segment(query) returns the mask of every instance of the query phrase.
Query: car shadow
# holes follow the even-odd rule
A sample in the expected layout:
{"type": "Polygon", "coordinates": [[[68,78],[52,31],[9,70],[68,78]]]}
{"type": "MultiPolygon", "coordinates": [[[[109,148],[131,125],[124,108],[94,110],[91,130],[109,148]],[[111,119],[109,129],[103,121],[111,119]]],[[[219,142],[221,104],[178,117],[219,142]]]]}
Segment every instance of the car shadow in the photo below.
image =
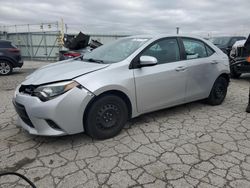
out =
{"type": "Polygon", "coordinates": [[[170,118],[174,116],[176,117],[176,114],[181,114],[186,113],[193,110],[194,109],[201,108],[207,105],[202,102],[203,101],[195,101],[197,102],[193,102],[177,106],[164,109],[144,114],[137,117],[129,120],[120,134],[113,138],[104,140],[94,139],[90,137],[85,133],[84,132],[72,135],[67,135],[55,137],[43,136],[34,136],[33,139],[38,142],[45,143],[50,144],[48,143],[60,142],[64,142],[66,141],[74,143],[78,143],[77,145],[93,143],[99,142],[106,142],[114,140],[118,137],[124,136],[128,136],[127,131],[134,128],[139,124],[145,124],[146,127],[150,123],[152,123],[163,118],[170,118]]]}

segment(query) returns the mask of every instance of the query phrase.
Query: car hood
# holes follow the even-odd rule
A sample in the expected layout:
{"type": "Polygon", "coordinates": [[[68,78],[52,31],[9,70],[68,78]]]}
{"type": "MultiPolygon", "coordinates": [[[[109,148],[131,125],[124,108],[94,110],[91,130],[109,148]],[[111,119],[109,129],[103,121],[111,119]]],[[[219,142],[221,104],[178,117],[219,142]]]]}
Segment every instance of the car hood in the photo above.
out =
{"type": "Polygon", "coordinates": [[[109,66],[109,64],[104,64],[92,63],[74,60],[68,60],[56,63],[55,63],[42,67],[38,69],[26,78],[26,80],[21,84],[26,85],[37,85],[54,82],[65,80],[69,80],[85,74],[99,70],[105,68],[109,66]]]}

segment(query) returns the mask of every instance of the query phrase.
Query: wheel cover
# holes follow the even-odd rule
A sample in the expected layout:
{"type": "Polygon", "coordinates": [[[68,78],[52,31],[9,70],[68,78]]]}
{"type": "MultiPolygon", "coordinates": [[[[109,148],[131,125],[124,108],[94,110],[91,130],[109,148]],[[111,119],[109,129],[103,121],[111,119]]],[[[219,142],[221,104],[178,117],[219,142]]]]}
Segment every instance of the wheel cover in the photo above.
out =
{"type": "Polygon", "coordinates": [[[221,83],[218,83],[218,84],[215,89],[215,96],[217,99],[221,99],[225,97],[226,93],[226,89],[227,90],[225,85],[221,83]]]}
{"type": "Polygon", "coordinates": [[[104,129],[109,129],[113,128],[118,125],[118,123],[121,117],[120,116],[120,111],[116,104],[106,104],[98,111],[96,121],[99,128],[104,129]]]}
{"type": "Polygon", "coordinates": [[[0,62],[0,73],[3,74],[8,74],[9,73],[11,69],[9,64],[4,62],[0,62]]]}

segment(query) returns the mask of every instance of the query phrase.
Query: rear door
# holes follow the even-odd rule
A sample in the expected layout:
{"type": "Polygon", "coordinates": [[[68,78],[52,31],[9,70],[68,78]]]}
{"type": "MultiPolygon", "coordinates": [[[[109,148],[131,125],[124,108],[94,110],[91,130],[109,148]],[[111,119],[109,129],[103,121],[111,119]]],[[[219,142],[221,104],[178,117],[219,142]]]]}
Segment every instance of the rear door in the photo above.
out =
{"type": "Polygon", "coordinates": [[[184,49],[185,49],[186,59],[186,65],[188,69],[187,85],[186,96],[186,100],[187,102],[201,99],[208,97],[209,94],[212,86],[215,80],[218,76],[219,75],[219,71],[217,66],[218,62],[218,59],[216,54],[215,51],[202,41],[197,39],[190,38],[186,38],[182,38],[184,49]]]}
{"type": "Polygon", "coordinates": [[[187,71],[185,63],[186,62],[181,60],[180,50],[178,42],[176,38],[166,38],[158,41],[154,43],[145,49],[139,56],[153,56],[158,60],[158,64],[154,66],[138,68],[134,69],[134,74],[136,89],[137,102],[138,112],[147,112],[183,103],[185,100],[185,92],[187,77],[187,71]]]}

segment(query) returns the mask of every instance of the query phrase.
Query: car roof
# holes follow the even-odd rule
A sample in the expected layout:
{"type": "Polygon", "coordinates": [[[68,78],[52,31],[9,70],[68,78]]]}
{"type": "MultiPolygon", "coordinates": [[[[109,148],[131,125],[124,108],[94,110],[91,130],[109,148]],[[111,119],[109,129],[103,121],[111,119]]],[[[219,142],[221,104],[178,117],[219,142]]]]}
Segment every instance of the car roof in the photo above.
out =
{"type": "Polygon", "coordinates": [[[135,35],[127,37],[128,38],[136,38],[134,37],[143,38],[148,38],[156,40],[161,38],[170,37],[185,37],[190,38],[199,39],[204,41],[205,39],[198,36],[192,35],[184,35],[180,34],[182,35],[178,34],[180,35],[174,34],[154,34],[156,35],[152,34],[147,34],[149,35],[135,35]]]}

